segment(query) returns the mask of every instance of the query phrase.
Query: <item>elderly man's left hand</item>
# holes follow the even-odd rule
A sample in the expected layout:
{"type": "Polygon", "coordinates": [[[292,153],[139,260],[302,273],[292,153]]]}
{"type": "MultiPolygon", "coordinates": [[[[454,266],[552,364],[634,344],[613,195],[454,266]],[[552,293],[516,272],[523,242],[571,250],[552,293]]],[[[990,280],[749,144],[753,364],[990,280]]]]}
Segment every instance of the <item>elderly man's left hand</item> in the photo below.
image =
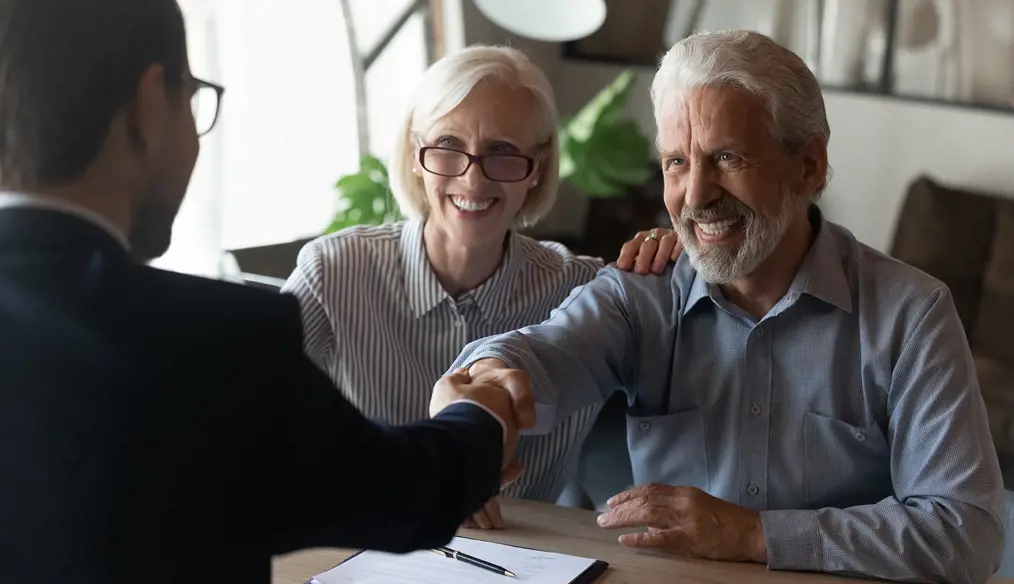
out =
{"type": "Polygon", "coordinates": [[[610,509],[598,517],[598,525],[608,529],[638,527],[648,527],[648,532],[620,535],[620,544],[631,547],[660,549],[674,554],[719,560],[767,563],[766,545],[759,513],[714,497],[697,488],[659,485],[646,485],[620,493],[608,501],[610,509]]]}

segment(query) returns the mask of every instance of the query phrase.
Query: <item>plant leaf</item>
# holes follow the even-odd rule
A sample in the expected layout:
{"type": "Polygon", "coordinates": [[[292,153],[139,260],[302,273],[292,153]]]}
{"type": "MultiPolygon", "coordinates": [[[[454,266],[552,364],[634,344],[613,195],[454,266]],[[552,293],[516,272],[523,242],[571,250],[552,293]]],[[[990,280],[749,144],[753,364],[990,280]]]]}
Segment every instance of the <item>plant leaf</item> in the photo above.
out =
{"type": "Polygon", "coordinates": [[[566,126],[573,138],[579,141],[588,140],[599,122],[612,116],[619,112],[625,104],[634,78],[634,71],[626,70],[588,102],[566,126]]]}
{"type": "Polygon", "coordinates": [[[604,197],[622,195],[632,186],[643,184],[654,176],[650,143],[634,120],[619,117],[628,97],[635,77],[633,70],[625,70],[604,88],[573,118],[564,121],[559,129],[560,141],[560,177],[591,197],[604,197]]]}
{"type": "Polygon", "coordinates": [[[378,173],[386,180],[388,177],[388,172],[385,164],[380,160],[374,156],[366,154],[368,155],[363,156],[360,162],[360,172],[378,173]]]}
{"type": "Polygon", "coordinates": [[[573,141],[568,133],[561,131],[559,134],[560,154],[559,159],[559,176],[560,180],[567,180],[573,175],[577,168],[577,164],[572,151],[574,147],[573,141]]]}
{"type": "Polygon", "coordinates": [[[595,164],[599,167],[600,172],[616,182],[626,185],[639,185],[650,179],[653,174],[651,169],[652,163],[649,154],[649,143],[633,120],[625,119],[623,120],[614,120],[598,129],[593,146],[595,164]]]}
{"type": "Polygon", "coordinates": [[[358,171],[340,178],[336,184],[339,199],[338,210],[324,233],[330,233],[359,224],[379,224],[396,220],[398,216],[389,185],[387,168],[382,161],[370,154],[362,157],[358,171]]]}

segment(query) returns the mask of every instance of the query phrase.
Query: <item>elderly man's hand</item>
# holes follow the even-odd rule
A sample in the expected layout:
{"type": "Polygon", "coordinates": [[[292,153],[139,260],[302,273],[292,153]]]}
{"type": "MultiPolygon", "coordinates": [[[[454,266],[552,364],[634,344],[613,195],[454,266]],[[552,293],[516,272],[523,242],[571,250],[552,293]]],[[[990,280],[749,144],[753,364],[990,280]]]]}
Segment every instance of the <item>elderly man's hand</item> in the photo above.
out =
{"type": "Polygon", "coordinates": [[[600,527],[609,529],[637,527],[647,527],[647,532],[620,535],[620,544],[631,547],[660,549],[674,554],[719,560],[767,563],[766,545],[759,513],[714,497],[697,488],[656,485],[646,485],[618,494],[608,501],[610,509],[598,517],[600,527]]]}

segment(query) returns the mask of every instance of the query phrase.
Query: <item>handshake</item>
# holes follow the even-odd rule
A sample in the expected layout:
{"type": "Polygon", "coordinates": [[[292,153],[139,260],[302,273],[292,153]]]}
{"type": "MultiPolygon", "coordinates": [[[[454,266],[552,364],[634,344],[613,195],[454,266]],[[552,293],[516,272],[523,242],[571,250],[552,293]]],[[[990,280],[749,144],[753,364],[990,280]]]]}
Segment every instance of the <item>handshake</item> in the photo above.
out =
{"type": "Polygon", "coordinates": [[[461,369],[440,379],[434,387],[430,405],[430,415],[434,416],[454,402],[468,400],[478,403],[497,415],[504,422],[506,429],[502,468],[506,469],[512,463],[518,442],[520,430],[532,428],[536,420],[534,401],[528,376],[523,371],[508,369],[504,363],[496,359],[483,359],[472,364],[467,370],[461,369]]]}

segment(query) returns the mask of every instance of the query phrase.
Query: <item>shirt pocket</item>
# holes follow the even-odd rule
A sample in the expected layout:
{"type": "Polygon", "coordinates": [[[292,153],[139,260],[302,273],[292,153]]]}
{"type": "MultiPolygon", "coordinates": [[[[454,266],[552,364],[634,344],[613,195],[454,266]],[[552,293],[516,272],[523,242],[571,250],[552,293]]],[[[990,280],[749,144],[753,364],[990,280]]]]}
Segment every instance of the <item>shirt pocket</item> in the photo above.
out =
{"type": "Polygon", "coordinates": [[[710,486],[710,480],[703,415],[703,411],[697,408],[667,415],[642,417],[627,415],[627,437],[635,485],[654,483],[683,486],[694,486],[706,491],[710,486]]]}
{"type": "Polygon", "coordinates": [[[806,466],[805,483],[807,508],[833,507],[842,508],[863,504],[872,504],[891,494],[890,469],[890,447],[886,438],[878,425],[856,426],[837,419],[807,412],[803,420],[804,458],[806,466]]]}

